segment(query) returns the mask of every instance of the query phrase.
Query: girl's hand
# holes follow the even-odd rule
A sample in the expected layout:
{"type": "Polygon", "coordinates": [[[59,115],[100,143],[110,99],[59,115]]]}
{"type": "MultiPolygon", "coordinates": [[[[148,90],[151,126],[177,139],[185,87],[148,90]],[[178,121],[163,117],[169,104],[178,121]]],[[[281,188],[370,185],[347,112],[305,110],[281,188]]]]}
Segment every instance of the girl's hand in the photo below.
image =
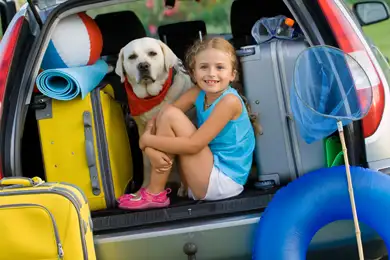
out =
{"type": "Polygon", "coordinates": [[[145,139],[147,139],[149,135],[155,134],[155,118],[154,118],[150,120],[146,124],[144,132],[140,138],[139,141],[139,146],[142,151],[144,150],[146,146],[145,139]]]}
{"type": "Polygon", "coordinates": [[[172,167],[172,161],[169,157],[169,156],[164,153],[157,150],[150,148],[148,148],[144,150],[146,154],[150,160],[152,165],[156,170],[159,173],[163,173],[171,169],[172,167]]]}

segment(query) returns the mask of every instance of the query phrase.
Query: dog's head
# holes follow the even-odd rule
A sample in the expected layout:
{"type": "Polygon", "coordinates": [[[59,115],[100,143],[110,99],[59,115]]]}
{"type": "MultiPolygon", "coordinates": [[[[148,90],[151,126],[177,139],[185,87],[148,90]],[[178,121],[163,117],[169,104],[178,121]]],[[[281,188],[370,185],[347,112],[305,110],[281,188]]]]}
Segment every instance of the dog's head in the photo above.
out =
{"type": "Polygon", "coordinates": [[[132,86],[134,92],[137,97],[142,98],[158,95],[162,89],[162,87],[168,76],[169,69],[177,63],[177,57],[168,46],[161,41],[150,37],[146,37],[134,40],[133,40],[121,49],[118,58],[115,71],[120,77],[122,83],[127,79],[132,86]]]}

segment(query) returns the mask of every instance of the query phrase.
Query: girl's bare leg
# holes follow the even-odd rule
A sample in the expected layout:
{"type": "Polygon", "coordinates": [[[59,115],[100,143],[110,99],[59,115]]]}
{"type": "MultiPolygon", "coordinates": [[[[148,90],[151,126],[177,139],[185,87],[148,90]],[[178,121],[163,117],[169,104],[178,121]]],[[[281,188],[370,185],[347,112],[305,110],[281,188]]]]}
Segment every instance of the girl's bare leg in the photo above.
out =
{"type": "MultiPolygon", "coordinates": [[[[209,179],[213,166],[213,155],[208,147],[204,147],[199,153],[191,155],[179,155],[180,168],[183,180],[191,190],[194,196],[199,199],[205,197],[209,183],[209,179]]],[[[196,128],[185,114],[181,110],[176,108],[173,106],[169,106],[164,109],[156,119],[156,135],[182,137],[190,137],[196,130],[196,128]]],[[[153,193],[158,193],[164,190],[169,176],[170,171],[162,174],[152,170],[150,183],[147,189],[153,193]]]]}

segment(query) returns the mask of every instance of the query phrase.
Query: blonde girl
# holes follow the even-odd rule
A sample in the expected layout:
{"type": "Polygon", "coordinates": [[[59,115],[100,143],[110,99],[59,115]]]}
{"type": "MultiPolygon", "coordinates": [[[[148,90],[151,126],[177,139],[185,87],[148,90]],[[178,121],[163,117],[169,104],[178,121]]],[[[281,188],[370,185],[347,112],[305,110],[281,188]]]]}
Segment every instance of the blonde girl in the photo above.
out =
{"type": "Polygon", "coordinates": [[[172,159],[176,157],[179,161],[182,180],[187,185],[189,197],[195,200],[218,200],[236,196],[242,192],[250,171],[255,143],[255,133],[261,131],[249,114],[250,110],[243,98],[231,85],[237,75],[237,60],[234,47],[223,38],[212,38],[195,43],[187,53],[186,62],[188,70],[195,84],[192,88],[180,97],[177,101],[163,109],[154,120],[149,123],[140,139],[140,146],[151,160],[152,168],[150,183],[146,188],[142,188],[136,195],[128,196],[121,199],[119,207],[126,209],[139,209],[163,207],[169,206],[170,201],[167,195],[171,190],[165,189],[172,163],[172,159]],[[194,107],[196,108],[198,123],[196,127],[184,113],[194,107]]]}

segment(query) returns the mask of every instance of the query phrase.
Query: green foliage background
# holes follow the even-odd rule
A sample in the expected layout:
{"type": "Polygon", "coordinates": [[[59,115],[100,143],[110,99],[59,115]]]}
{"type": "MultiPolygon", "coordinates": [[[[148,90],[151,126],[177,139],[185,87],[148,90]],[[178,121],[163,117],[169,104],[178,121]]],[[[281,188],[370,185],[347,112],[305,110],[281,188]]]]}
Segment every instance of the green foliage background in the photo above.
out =
{"type": "Polygon", "coordinates": [[[158,27],[159,25],[183,21],[198,20],[203,20],[207,25],[207,29],[208,33],[230,33],[230,15],[231,1],[221,0],[214,0],[202,1],[198,3],[193,0],[177,2],[178,6],[174,9],[174,13],[169,15],[164,7],[164,0],[140,0],[139,1],[101,8],[88,11],[88,14],[93,17],[97,14],[115,11],[126,10],[131,10],[135,12],[150,33],[150,35],[154,35],[154,28],[158,27]]]}
{"type": "MultiPolygon", "coordinates": [[[[363,30],[365,33],[374,43],[382,52],[384,55],[390,58],[390,20],[386,20],[388,21],[380,22],[380,23],[367,26],[363,27],[363,30]]],[[[348,3],[352,5],[353,3],[358,2],[360,1],[358,0],[347,0],[348,3]]],[[[390,0],[385,0],[385,1],[390,7],[390,0]]]]}
{"type": "MultiPolygon", "coordinates": [[[[100,8],[89,11],[87,13],[93,17],[97,14],[122,10],[132,10],[137,13],[142,22],[145,26],[150,36],[155,36],[155,32],[158,26],[162,24],[199,19],[205,21],[207,25],[207,29],[208,33],[230,33],[230,11],[231,1],[227,0],[203,0],[198,3],[192,0],[179,1],[179,4],[171,14],[164,9],[163,0],[139,0],[134,2],[100,8]]],[[[364,27],[363,30],[368,37],[373,41],[386,56],[390,57],[390,20],[364,27]]],[[[344,0],[349,6],[360,0],[344,0]]],[[[24,4],[27,0],[16,0],[18,6],[24,4]]],[[[385,0],[390,5],[390,0],[385,0]]]]}

